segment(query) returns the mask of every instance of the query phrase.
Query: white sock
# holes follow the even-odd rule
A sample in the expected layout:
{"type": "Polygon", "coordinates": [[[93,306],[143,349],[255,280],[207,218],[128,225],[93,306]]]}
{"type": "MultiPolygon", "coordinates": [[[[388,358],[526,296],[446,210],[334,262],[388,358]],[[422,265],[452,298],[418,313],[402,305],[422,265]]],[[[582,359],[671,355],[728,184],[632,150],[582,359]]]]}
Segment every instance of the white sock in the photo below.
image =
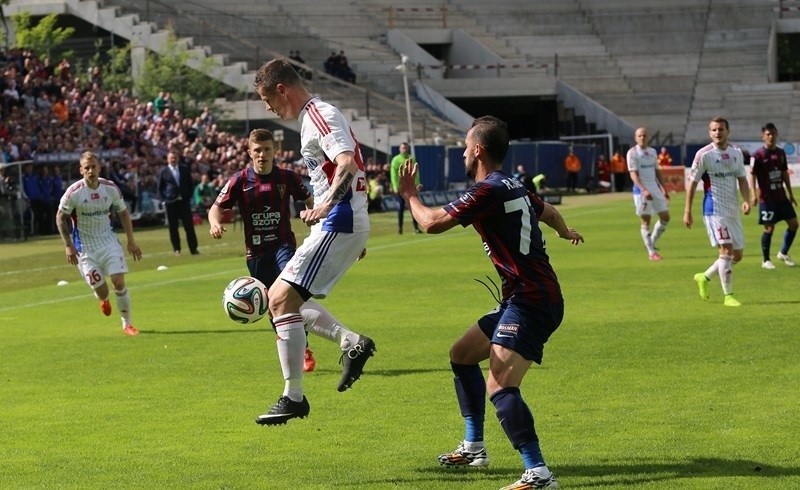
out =
{"type": "Polygon", "coordinates": [[[717,259],[717,260],[713,262],[711,266],[704,272],[705,277],[710,280],[712,278],[718,273],[720,259],[717,259]]]}
{"type": "Polygon", "coordinates": [[[648,225],[642,225],[640,231],[644,244],[649,254],[655,253],[653,246],[649,229],[648,225]]]}
{"type": "Polygon", "coordinates": [[[667,223],[665,223],[659,219],[654,228],[651,239],[653,247],[655,248],[656,242],[665,231],[666,229],[667,223]]]}
{"type": "Polygon", "coordinates": [[[124,328],[128,325],[132,325],[131,316],[131,299],[127,289],[126,287],[123,291],[115,291],[116,297],[116,302],[117,308],[120,314],[121,314],[122,326],[124,328]]]}
{"type": "Polygon", "coordinates": [[[319,304],[310,299],[301,306],[300,311],[307,331],[323,338],[339,343],[341,349],[345,349],[358,341],[359,335],[349,330],[344,326],[323,307],[319,304]]]}
{"type": "Polygon", "coordinates": [[[719,274],[722,287],[724,295],[732,294],[732,258],[727,256],[723,257],[721,256],[719,259],[719,274]]]}
{"type": "Polygon", "coordinates": [[[470,452],[477,452],[486,447],[484,441],[463,441],[462,443],[465,449],[470,452]]]}
{"type": "Polygon", "coordinates": [[[285,386],[283,394],[296,402],[302,401],[303,397],[302,385],[306,339],[301,315],[297,313],[289,313],[278,317],[273,320],[278,338],[276,342],[283,375],[285,380],[285,386]]]}

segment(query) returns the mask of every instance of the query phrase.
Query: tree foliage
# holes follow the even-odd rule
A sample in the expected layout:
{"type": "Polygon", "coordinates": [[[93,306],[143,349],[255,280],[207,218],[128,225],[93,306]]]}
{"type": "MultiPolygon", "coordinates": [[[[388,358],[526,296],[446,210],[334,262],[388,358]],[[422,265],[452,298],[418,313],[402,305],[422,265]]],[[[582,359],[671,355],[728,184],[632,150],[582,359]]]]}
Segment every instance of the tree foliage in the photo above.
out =
{"type": "MultiPolygon", "coordinates": [[[[143,99],[153,99],[162,91],[170,92],[175,103],[185,115],[190,117],[198,114],[207,106],[230,90],[226,85],[208,75],[218,68],[218,63],[211,57],[202,58],[195,70],[186,64],[191,61],[192,55],[186,45],[179,40],[172,26],[168,26],[168,37],[161,54],[151,52],[147,54],[141,77],[135,81],[132,76],[131,45],[113,46],[105,52],[101,50],[103,43],[100,39],[95,42],[95,53],[91,60],[72,60],[79,73],[86,73],[91,67],[100,67],[104,88],[112,90],[129,89],[143,99]]],[[[44,17],[33,27],[30,12],[24,11],[13,16],[17,47],[28,49],[40,56],[50,56],[51,51],[74,34],[75,28],[56,28],[58,17],[55,13],[44,17]]],[[[8,0],[0,0],[1,5],[8,0]]]]}
{"type": "Polygon", "coordinates": [[[30,50],[41,57],[50,57],[53,49],[61,44],[72,36],[76,30],[72,27],[65,27],[67,28],[56,27],[58,20],[58,14],[50,14],[42,18],[36,25],[32,25],[31,12],[23,11],[11,16],[16,34],[16,47],[30,50]]]}
{"type": "Polygon", "coordinates": [[[134,82],[134,88],[139,97],[146,99],[154,99],[160,91],[170,92],[175,103],[188,116],[199,114],[204,106],[209,105],[218,97],[222,96],[228,89],[226,85],[208,76],[218,66],[214,59],[205,57],[196,70],[187,66],[191,56],[189,50],[176,36],[174,30],[170,25],[167,41],[161,53],[148,53],[143,71],[143,75],[134,82]]]}

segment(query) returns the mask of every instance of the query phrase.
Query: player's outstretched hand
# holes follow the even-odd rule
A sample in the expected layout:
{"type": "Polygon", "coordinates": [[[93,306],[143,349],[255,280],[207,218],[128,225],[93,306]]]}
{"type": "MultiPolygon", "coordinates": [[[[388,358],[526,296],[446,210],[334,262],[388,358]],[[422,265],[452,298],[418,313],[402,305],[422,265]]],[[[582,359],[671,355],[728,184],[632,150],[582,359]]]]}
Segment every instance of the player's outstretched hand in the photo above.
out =
{"type": "Polygon", "coordinates": [[[573,228],[568,228],[568,233],[560,237],[564,239],[570,240],[573,245],[577,245],[584,242],[583,236],[573,228]]]}
{"type": "Polygon", "coordinates": [[[411,159],[407,159],[404,164],[401,165],[399,169],[399,185],[398,192],[405,200],[416,195],[417,195],[418,190],[415,182],[418,171],[418,165],[411,159]]]}
{"type": "Polygon", "coordinates": [[[211,236],[215,239],[221,239],[223,234],[228,230],[224,227],[225,226],[215,224],[211,226],[209,232],[211,236]]]}
{"type": "Polygon", "coordinates": [[[134,260],[137,261],[142,259],[142,252],[139,246],[134,242],[129,242],[127,247],[134,260]]]}

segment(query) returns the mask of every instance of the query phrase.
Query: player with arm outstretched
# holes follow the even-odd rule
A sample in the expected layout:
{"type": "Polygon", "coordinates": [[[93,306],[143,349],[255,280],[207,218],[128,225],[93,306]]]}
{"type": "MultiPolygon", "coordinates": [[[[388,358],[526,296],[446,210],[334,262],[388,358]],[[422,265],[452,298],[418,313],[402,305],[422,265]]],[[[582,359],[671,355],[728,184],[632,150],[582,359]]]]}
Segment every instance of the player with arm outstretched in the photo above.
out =
{"type": "Polygon", "coordinates": [[[485,249],[502,280],[502,296],[497,307],[479,319],[450,349],[450,362],[455,378],[455,390],[465,425],[465,438],[453,452],[439,455],[438,462],[447,467],[487,466],[489,462],[483,435],[487,391],[502,427],[513,446],[521,454],[525,469],[521,479],[507,488],[534,488],[557,487],[556,479],[546,465],[541,451],[532,413],[523,399],[519,387],[531,364],[542,362],[544,345],[563,320],[564,304],[558,279],[550,264],[538,222],[543,222],[556,231],[559,237],[577,244],[584,241],[581,234],[567,226],[557,210],[528,191],[520,181],[502,171],[502,163],[508,149],[509,136],[506,124],[490,115],[475,120],[467,135],[464,156],[467,175],[477,181],[459,199],[437,209],[424,206],[415,187],[416,166],[408,161],[402,171],[400,189],[422,230],[428,233],[441,233],[459,225],[466,227],[472,225],[482,238],[485,249]],[[489,359],[489,380],[484,379],[479,363],[489,359]]]}

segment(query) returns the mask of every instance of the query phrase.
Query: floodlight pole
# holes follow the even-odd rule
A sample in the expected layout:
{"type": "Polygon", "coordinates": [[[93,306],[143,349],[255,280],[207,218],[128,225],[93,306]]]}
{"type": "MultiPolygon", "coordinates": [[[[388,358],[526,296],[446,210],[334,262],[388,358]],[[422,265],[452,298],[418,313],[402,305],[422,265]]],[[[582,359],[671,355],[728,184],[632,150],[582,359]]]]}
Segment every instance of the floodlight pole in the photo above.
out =
{"type": "Polygon", "coordinates": [[[401,64],[397,68],[401,71],[403,78],[405,101],[406,108],[409,139],[410,150],[412,155],[415,155],[414,145],[414,141],[412,125],[411,113],[409,92],[408,83],[408,58],[405,54],[401,54],[401,64]]]}

